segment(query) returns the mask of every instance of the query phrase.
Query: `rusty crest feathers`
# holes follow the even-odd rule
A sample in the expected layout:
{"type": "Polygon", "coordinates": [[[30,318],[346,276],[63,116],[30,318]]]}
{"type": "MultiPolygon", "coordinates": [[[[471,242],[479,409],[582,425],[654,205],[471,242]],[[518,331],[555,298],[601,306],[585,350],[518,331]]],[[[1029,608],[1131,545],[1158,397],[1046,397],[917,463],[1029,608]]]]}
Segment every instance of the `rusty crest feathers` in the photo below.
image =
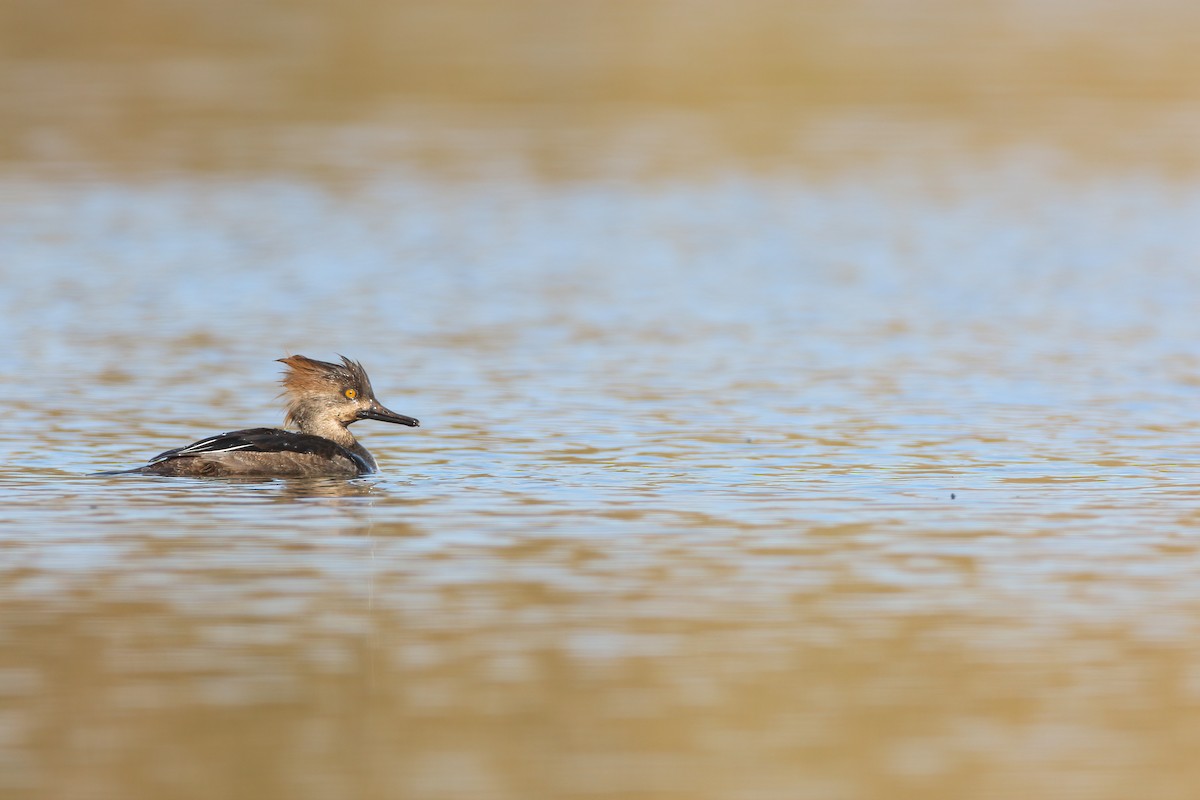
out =
{"type": "Polygon", "coordinates": [[[372,396],[372,390],[368,376],[361,364],[341,355],[342,364],[316,360],[300,355],[294,355],[276,360],[288,367],[281,381],[285,391],[290,394],[309,393],[340,393],[348,388],[354,388],[360,396],[372,396]]]}

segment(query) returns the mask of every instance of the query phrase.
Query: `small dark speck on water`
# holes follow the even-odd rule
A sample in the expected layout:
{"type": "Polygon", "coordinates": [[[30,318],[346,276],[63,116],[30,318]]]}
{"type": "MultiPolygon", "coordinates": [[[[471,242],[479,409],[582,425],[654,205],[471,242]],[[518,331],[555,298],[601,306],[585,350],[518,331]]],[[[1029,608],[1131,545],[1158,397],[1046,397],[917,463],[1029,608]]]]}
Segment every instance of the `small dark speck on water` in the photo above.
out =
{"type": "Polygon", "coordinates": [[[956,498],[955,492],[950,494],[950,499],[953,500],[957,499],[956,498]]]}

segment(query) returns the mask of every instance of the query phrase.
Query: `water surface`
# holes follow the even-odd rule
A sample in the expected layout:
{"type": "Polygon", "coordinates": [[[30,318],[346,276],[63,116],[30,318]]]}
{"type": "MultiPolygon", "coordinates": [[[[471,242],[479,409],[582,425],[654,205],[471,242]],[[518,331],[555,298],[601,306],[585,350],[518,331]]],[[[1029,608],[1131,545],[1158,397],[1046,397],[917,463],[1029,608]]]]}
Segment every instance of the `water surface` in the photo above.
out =
{"type": "Polygon", "coordinates": [[[515,798],[1185,797],[1195,781],[1200,488],[1195,420],[1200,328],[1195,292],[1200,191],[1190,182],[1115,170],[1093,178],[1059,177],[1036,157],[990,165],[669,179],[549,182],[520,174],[464,181],[401,171],[330,182],[314,176],[181,176],[132,181],[6,178],[0,185],[1,336],[0,358],[0,790],[6,797],[515,798]],[[233,482],[143,477],[90,478],[216,431],[281,421],[275,358],[293,353],[362,359],[383,403],[423,420],[415,431],[365,422],[354,427],[380,462],[380,475],[353,481],[233,482]]]}

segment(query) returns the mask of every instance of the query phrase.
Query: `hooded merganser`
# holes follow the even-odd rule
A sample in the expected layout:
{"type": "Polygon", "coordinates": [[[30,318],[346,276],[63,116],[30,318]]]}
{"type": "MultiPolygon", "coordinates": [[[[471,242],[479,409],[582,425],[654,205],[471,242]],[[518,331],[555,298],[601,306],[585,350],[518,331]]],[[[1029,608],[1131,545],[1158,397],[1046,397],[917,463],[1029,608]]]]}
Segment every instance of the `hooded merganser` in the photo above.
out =
{"type": "Polygon", "coordinates": [[[254,428],[223,433],[157,455],[144,466],[123,472],[172,476],[353,477],[378,472],[375,460],[346,427],[360,419],[371,419],[417,427],[419,420],[387,410],[376,400],[368,377],[362,365],[343,356],[341,365],[296,355],[277,360],[288,366],[282,381],[288,402],[285,425],[294,425],[299,432],[270,428],[254,428]]]}

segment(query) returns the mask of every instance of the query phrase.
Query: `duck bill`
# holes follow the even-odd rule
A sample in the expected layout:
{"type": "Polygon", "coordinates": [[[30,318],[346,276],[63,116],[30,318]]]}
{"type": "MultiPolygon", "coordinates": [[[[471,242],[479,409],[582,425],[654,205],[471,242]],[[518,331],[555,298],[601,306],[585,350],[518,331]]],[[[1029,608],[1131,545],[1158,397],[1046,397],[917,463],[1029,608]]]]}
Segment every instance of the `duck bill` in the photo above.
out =
{"type": "Polygon", "coordinates": [[[419,427],[419,421],[415,418],[390,411],[375,401],[370,407],[359,411],[357,415],[359,419],[370,419],[379,421],[404,425],[412,427],[419,427]]]}

